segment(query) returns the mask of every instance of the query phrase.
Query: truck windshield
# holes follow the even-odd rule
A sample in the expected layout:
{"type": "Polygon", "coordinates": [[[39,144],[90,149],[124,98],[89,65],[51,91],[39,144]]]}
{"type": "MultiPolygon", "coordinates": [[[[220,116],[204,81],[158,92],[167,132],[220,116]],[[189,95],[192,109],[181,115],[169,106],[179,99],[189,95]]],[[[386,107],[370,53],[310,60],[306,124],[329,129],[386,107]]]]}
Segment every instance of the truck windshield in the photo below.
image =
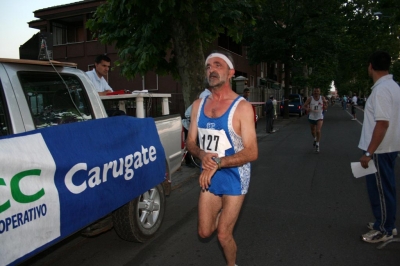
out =
{"type": "Polygon", "coordinates": [[[60,74],[62,78],[56,73],[50,73],[21,71],[17,73],[32,115],[33,120],[36,128],[40,128],[69,123],[84,121],[92,118],[91,112],[88,103],[89,102],[83,86],[78,77],[70,74],[60,74]]]}
{"type": "MultiPolygon", "coordinates": [[[[4,103],[5,103],[2,93],[0,93],[0,136],[10,135],[8,123],[8,113],[6,113],[7,109],[7,108],[4,103]]],[[[0,92],[4,91],[3,90],[1,80],[0,83],[0,92]]]]}

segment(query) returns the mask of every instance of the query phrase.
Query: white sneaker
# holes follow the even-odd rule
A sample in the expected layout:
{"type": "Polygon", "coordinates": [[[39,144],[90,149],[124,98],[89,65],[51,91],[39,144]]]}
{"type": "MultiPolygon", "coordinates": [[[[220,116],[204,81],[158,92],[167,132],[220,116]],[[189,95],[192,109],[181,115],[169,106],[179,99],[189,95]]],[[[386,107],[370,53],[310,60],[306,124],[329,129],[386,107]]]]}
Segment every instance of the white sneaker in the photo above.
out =
{"type": "Polygon", "coordinates": [[[315,152],[318,153],[320,152],[319,145],[316,145],[315,148],[315,152]]]}
{"type": "MultiPolygon", "coordinates": [[[[375,224],[373,222],[369,222],[367,225],[367,229],[368,228],[372,230],[374,230],[373,225],[375,224]]],[[[392,231],[392,235],[395,236],[398,234],[397,231],[397,230],[395,227],[392,231]]]]}
{"type": "Polygon", "coordinates": [[[356,118],[352,118],[351,120],[358,120],[356,118]]]}
{"type": "Polygon", "coordinates": [[[393,235],[388,235],[376,230],[372,230],[362,235],[361,238],[364,241],[370,243],[386,242],[388,240],[393,239],[393,235]]]}

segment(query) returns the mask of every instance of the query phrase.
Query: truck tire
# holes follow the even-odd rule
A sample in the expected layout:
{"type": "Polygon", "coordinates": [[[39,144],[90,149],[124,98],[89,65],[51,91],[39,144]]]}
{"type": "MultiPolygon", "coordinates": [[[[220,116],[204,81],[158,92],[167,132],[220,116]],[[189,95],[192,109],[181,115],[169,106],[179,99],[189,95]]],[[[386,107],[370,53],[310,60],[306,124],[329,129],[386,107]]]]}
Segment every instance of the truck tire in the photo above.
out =
{"type": "Polygon", "coordinates": [[[166,205],[165,196],[163,186],[160,184],[149,190],[140,196],[113,212],[113,222],[115,231],[121,239],[132,242],[137,242],[142,243],[151,238],[152,238],[161,226],[164,216],[166,205]]]}

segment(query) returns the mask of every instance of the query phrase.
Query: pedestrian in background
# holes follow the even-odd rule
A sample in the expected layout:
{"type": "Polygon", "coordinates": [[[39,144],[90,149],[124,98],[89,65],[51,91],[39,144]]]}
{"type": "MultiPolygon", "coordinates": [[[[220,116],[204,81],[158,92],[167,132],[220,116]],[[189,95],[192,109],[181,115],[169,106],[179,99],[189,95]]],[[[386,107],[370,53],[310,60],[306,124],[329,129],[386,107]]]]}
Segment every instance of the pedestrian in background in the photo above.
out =
{"type": "Polygon", "coordinates": [[[274,98],[273,97],[272,104],[273,102],[274,114],[274,119],[277,119],[277,100],[274,98]]]}
{"type": "Polygon", "coordinates": [[[365,106],[364,115],[364,121],[360,141],[358,146],[364,153],[360,160],[362,167],[367,168],[371,159],[375,164],[378,172],[366,176],[367,189],[375,221],[367,224],[367,227],[372,230],[361,236],[362,240],[370,243],[383,242],[393,238],[393,234],[398,234],[395,227],[396,213],[396,203],[395,166],[396,160],[400,146],[400,87],[393,81],[393,76],[389,74],[389,69],[391,62],[391,58],[388,53],[381,51],[377,51],[371,55],[369,59],[368,72],[374,83],[371,89],[372,91],[365,106]]]}
{"type": "Polygon", "coordinates": [[[353,93],[353,96],[351,100],[351,112],[353,116],[352,120],[356,120],[356,108],[358,100],[356,93],[353,93]]]}
{"type": "Polygon", "coordinates": [[[351,106],[352,99],[350,95],[349,95],[347,100],[347,104],[346,109],[347,109],[350,107],[348,106],[352,107],[351,106]]]}
{"type": "Polygon", "coordinates": [[[277,132],[273,129],[274,115],[275,115],[274,110],[273,99],[275,98],[272,96],[270,96],[265,105],[266,123],[266,132],[269,133],[273,133],[277,132]]]}
{"type": "Polygon", "coordinates": [[[201,238],[209,238],[216,230],[218,239],[224,253],[228,266],[235,266],[237,246],[233,236],[233,231],[249,186],[251,169],[250,162],[256,160],[258,156],[258,150],[252,105],[241,96],[235,93],[231,87],[231,80],[235,73],[233,60],[231,55],[224,51],[218,51],[210,54],[207,58],[205,63],[208,82],[212,90],[212,94],[206,98],[196,100],[193,104],[187,146],[190,152],[195,156],[201,159],[202,169],[199,179],[199,183],[201,190],[199,198],[198,217],[198,233],[201,238]],[[196,142],[197,137],[200,141],[198,146],[196,142]]]}
{"type": "Polygon", "coordinates": [[[247,101],[249,101],[250,91],[248,88],[245,88],[243,91],[243,98],[247,101]]]}
{"type": "Polygon", "coordinates": [[[347,109],[347,98],[345,94],[342,99],[342,108],[343,110],[347,109]]]}

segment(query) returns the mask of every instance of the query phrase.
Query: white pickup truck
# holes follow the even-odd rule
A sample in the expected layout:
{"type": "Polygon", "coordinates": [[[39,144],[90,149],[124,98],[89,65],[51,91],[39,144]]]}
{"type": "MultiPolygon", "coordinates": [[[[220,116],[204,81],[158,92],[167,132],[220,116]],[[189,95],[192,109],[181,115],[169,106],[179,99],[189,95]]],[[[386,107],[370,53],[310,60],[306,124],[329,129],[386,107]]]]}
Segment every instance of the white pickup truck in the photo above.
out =
{"type": "MultiPolygon", "coordinates": [[[[91,82],[84,72],[76,68],[76,64],[51,61],[19,60],[14,59],[0,59],[0,141],[15,134],[48,128],[57,129],[69,127],[62,124],[88,124],[93,120],[108,117],[102,101],[115,99],[119,101],[131,100],[137,109],[137,113],[141,114],[143,99],[147,94],[105,96],[100,98],[91,82]],[[57,127],[52,127],[56,125],[64,125],[57,127]]],[[[137,195],[125,205],[115,210],[111,210],[114,229],[120,237],[128,241],[143,242],[153,236],[161,225],[165,209],[165,195],[170,193],[172,174],[181,166],[181,128],[181,119],[179,115],[169,115],[167,95],[161,95],[164,99],[162,103],[163,115],[153,119],[165,154],[165,173],[163,173],[163,182],[153,187],[147,187],[145,194],[137,195]]],[[[44,248],[27,249],[26,254],[11,256],[5,261],[5,253],[10,252],[7,246],[10,240],[7,235],[9,228],[24,225],[30,220],[25,217],[10,214],[6,217],[1,215],[9,206],[10,201],[6,197],[15,197],[16,193],[13,189],[13,180],[8,185],[2,171],[8,167],[1,162],[0,167],[0,244],[0,265],[18,263],[40,252],[44,248]],[[5,193],[9,186],[12,192],[5,193]]],[[[151,160],[155,153],[141,145],[141,154],[147,155],[151,160]]],[[[74,229],[76,232],[98,220],[87,220],[74,229]]],[[[45,215],[44,204],[36,208],[37,213],[45,215]]],[[[139,174],[135,178],[139,184],[147,178],[139,174]]],[[[69,186],[76,190],[85,185],[83,182],[81,187],[71,183],[69,186]]],[[[49,244],[43,245],[47,248],[62,239],[58,238],[49,244]]],[[[138,130],[146,134],[147,128],[143,127],[138,130]]],[[[119,138],[117,132],[109,138],[119,138]]],[[[130,138],[135,139],[136,135],[132,134],[130,138]]],[[[148,119],[135,119],[143,121],[148,119]]],[[[79,216],[75,220],[80,221],[79,216]]],[[[115,118],[106,118],[111,120],[115,118]]]]}

